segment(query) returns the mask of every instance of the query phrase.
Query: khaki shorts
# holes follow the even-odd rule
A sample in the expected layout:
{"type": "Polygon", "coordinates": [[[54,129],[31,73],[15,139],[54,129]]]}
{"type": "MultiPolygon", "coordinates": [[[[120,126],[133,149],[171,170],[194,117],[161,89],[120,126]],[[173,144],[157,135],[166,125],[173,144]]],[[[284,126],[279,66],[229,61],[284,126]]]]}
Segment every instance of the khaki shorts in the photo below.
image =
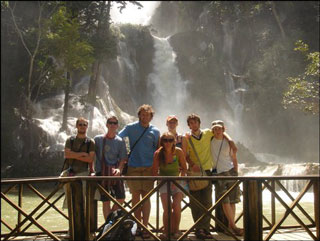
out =
{"type": "MultiPolygon", "coordinates": [[[[218,198],[222,196],[236,181],[237,180],[218,180],[216,186],[216,191],[218,198]]],[[[238,186],[232,190],[227,197],[224,198],[224,200],[222,200],[222,203],[231,203],[231,204],[240,202],[240,196],[241,194],[240,187],[238,186]]],[[[218,176],[238,176],[238,174],[233,168],[228,171],[224,172],[218,174],[218,176]]]]}
{"type": "MultiPolygon", "coordinates": [[[[137,191],[143,191],[148,192],[152,189],[154,185],[154,181],[152,180],[127,180],[127,184],[131,193],[137,191]]],[[[152,176],[152,167],[130,167],[129,165],[127,175],[125,176],[152,176]]]]}

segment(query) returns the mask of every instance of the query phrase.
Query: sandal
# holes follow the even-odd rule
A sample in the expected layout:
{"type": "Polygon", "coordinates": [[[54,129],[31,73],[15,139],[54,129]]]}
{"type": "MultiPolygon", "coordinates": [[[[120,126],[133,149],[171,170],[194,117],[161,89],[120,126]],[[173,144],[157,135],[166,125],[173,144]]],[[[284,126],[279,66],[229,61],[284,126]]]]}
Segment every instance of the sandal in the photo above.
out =
{"type": "Polygon", "coordinates": [[[237,236],[243,236],[244,232],[244,229],[239,228],[235,227],[237,228],[232,229],[233,233],[237,236]]]}
{"type": "Polygon", "coordinates": [[[150,238],[150,234],[145,230],[143,230],[141,234],[141,235],[143,239],[147,239],[150,238]]]}
{"type": "Polygon", "coordinates": [[[202,240],[207,238],[207,236],[204,229],[199,229],[197,230],[196,230],[195,234],[198,239],[202,239],[202,240]]]}

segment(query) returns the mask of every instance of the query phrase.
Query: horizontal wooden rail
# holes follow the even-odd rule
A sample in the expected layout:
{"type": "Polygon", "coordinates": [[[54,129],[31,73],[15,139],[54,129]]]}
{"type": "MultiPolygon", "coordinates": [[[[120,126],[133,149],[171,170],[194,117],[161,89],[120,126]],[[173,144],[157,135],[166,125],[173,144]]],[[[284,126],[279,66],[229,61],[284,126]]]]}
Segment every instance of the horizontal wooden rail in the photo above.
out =
{"type": "MultiPolygon", "coordinates": [[[[97,223],[97,201],[94,200],[94,191],[97,186],[104,193],[109,196],[112,202],[118,203],[103,187],[97,184],[103,180],[150,180],[159,181],[159,185],[156,185],[139,203],[132,207],[131,200],[120,206],[127,214],[115,224],[120,226],[125,217],[131,217],[141,226],[149,232],[155,240],[160,239],[151,232],[159,232],[161,227],[159,227],[159,200],[157,195],[157,223],[155,227],[150,223],[147,228],[133,216],[133,212],[155,193],[158,193],[160,186],[164,184],[168,188],[170,183],[173,183],[180,189],[202,209],[204,213],[178,240],[185,238],[204,217],[209,216],[219,226],[221,230],[227,233],[235,240],[240,240],[230,232],[227,227],[225,221],[221,220],[217,212],[222,201],[232,189],[241,184],[243,188],[243,213],[236,219],[236,223],[242,217],[245,232],[244,237],[245,240],[263,240],[263,234],[264,230],[271,230],[265,237],[265,240],[269,240],[278,229],[285,228],[281,225],[290,214],[297,220],[299,226],[286,226],[286,228],[291,227],[302,227],[309,234],[312,239],[316,240],[320,240],[319,231],[319,175],[307,175],[303,176],[247,176],[229,177],[220,176],[211,177],[207,176],[203,177],[158,177],[149,176],[141,177],[129,176],[113,177],[94,176],[82,177],[77,176],[69,177],[52,177],[9,179],[1,179],[1,197],[2,201],[7,202],[18,211],[18,216],[24,216],[24,220],[18,219],[18,223],[15,227],[11,227],[6,221],[1,219],[2,224],[10,230],[9,233],[1,233],[1,239],[6,240],[15,236],[28,235],[25,231],[30,225],[20,230],[23,224],[28,220],[43,231],[41,234],[46,234],[53,239],[58,240],[57,231],[50,231],[38,223],[38,219],[45,214],[48,209],[54,209],[59,214],[68,219],[69,223],[69,228],[72,240],[83,239],[89,240],[93,238],[98,230],[97,223]],[[179,181],[186,180],[195,180],[193,179],[222,180],[232,180],[237,181],[227,192],[227,193],[214,202],[211,207],[207,209],[180,186],[179,181]],[[280,220],[276,221],[273,216],[271,222],[262,213],[263,202],[262,193],[269,190],[274,198],[275,197],[286,210],[280,220]],[[27,214],[22,207],[22,188],[24,184],[43,200],[31,213],[27,214]],[[48,200],[64,185],[68,186],[68,217],[63,214],[54,204],[61,198],[61,193],[56,200],[48,200]],[[296,198],[292,197],[291,195],[280,182],[282,180],[308,180],[307,184],[296,198]],[[304,195],[310,188],[313,192],[314,198],[313,202],[314,206],[314,221],[310,214],[305,211],[299,202],[304,195]],[[52,189],[50,194],[47,198],[39,192],[32,184],[49,183],[56,183],[52,189]],[[12,202],[6,194],[13,190],[18,185],[19,187],[19,204],[17,205],[12,202]],[[284,192],[291,201],[291,204],[286,204],[278,194],[276,188],[284,192]],[[296,207],[306,218],[311,224],[304,224],[301,220],[301,214],[297,215],[293,209],[296,207]],[[87,185],[87,193],[84,199],[82,193],[82,181],[86,181],[87,185]],[[36,213],[45,203],[49,205],[46,209],[36,216],[36,213]],[[310,230],[311,227],[316,227],[316,232],[315,236],[310,230]],[[268,227],[263,227],[263,221],[267,223],[268,227]],[[211,212],[216,211],[216,216],[211,212]]],[[[276,205],[273,204],[270,211],[275,214],[276,205]]],[[[181,208],[184,210],[190,206],[184,199],[185,206],[181,208]]],[[[114,227],[108,231],[112,231],[114,227]]]]}

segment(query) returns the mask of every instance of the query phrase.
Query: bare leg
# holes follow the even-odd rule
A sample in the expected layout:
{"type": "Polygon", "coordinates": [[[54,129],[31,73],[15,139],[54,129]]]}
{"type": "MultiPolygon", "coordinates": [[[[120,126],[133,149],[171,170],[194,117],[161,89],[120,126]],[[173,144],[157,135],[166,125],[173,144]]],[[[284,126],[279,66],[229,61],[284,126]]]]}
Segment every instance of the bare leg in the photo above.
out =
{"type": "Polygon", "coordinates": [[[233,217],[232,215],[232,217],[235,222],[235,219],[236,207],[234,203],[233,203],[231,204],[230,204],[232,212],[233,217]]]}
{"type": "MultiPolygon", "coordinates": [[[[140,192],[138,191],[134,191],[136,192],[132,192],[132,206],[135,206],[140,200],[140,192]]],[[[141,221],[141,208],[138,208],[134,213],[135,217],[140,221],[141,221]]]]}
{"type": "Polygon", "coordinates": [[[230,228],[234,229],[235,227],[233,212],[232,208],[231,207],[230,203],[223,203],[222,206],[223,206],[223,210],[228,220],[229,226],[230,228]]]}
{"type": "MultiPolygon", "coordinates": [[[[147,228],[149,219],[151,208],[151,204],[150,197],[149,199],[145,201],[142,207],[143,221],[143,223],[147,228]]],[[[148,192],[145,191],[141,191],[142,197],[145,197],[146,196],[148,192]]]]}
{"type": "Polygon", "coordinates": [[[181,218],[181,202],[183,198],[183,194],[181,192],[174,194],[172,208],[173,209],[172,216],[172,225],[171,232],[175,233],[179,231],[179,227],[181,218]]]}
{"type": "Polygon", "coordinates": [[[111,212],[110,207],[110,201],[107,201],[103,202],[103,211],[104,219],[107,220],[107,218],[110,212],[111,212]]]}
{"type": "MultiPolygon", "coordinates": [[[[111,211],[114,211],[120,208],[117,204],[114,203],[111,211]]],[[[125,199],[117,199],[117,201],[121,204],[123,204],[124,200],[125,199]]]]}
{"type": "Polygon", "coordinates": [[[167,193],[163,193],[162,195],[161,193],[161,201],[163,209],[163,218],[164,232],[163,232],[168,238],[168,208],[167,197],[167,193]]]}

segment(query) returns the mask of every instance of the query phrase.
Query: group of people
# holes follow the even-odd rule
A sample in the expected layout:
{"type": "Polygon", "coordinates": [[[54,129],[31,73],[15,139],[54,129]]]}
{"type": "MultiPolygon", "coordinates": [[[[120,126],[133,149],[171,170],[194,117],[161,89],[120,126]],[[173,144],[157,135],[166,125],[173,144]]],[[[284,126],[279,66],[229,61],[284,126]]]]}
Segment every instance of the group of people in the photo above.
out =
{"type": "MultiPolygon", "coordinates": [[[[200,129],[200,117],[194,113],[187,117],[187,122],[191,132],[183,135],[177,133],[178,119],[175,115],[168,116],[166,122],[168,131],[160,135],[160,131],[150,123],[155,113],[151,106],[144,104],[138,108],[138,121],[127,125],[117,133],[119,125],[118,117],[114,116],[108,117],[106,125],[108,130],[106,134],[98,135],[90,140],[90,147],[85,152],[84,143],[89,141],[86,132],[89,123],[85,118],[79,118],[76,123],[77,135],[71,145],[70,137],[66,142],[65,150],[66,164],[64,169],[72,168],[76,175],[83,175],[85,170],[101,176],[120,176],[127,161],[128,167],[126,176],[187,176],[187,170],[196,172],[203,170],[209,176],[214,172],[222,176],[238,176],[238,164],[236,154],[237,149],[232,139],[226,134],[224,123],[220,120],[212,122],[211,129],[200,129]],[[125,138],[128,138],[130,150],[129,156],[127,152],[125,138]]],[[[159,191],[163,209],[163,221],[164,229],[160,239],[168,239],[168,211],[171,213],[171,224],[170,229],[172,237],[178,237],[182,234],[179,230],[181,215],[181,202],[185,193],[172,183],[170,187],[171,205],[168,204],[167,186],[163,185],[159,191]],[[167,209],[170,205],[171,210],[167,209]]],[[[235,204],[240,201],[240,191],[239,187],[232,190],[227,197],[223,199],[222,207],[227,218],[230,231],[237,235],[243,235],[243,230],[235,226],[235,204]]],[[[154,186],[154,181],[149,179],[145,180],[126,180],[132,197],[132,205],[135,206],[154,186]]],[[[212,206],[212,185],[210,184],[200,190],[189,190],[190,194],[204,206],[208,209],[212,206]]],[[[122,205],[125,199],[124,181],[111,182],[106,180],[103,185],[114,198],[122,205]]],[[[209,239],[213,238],[210,232],[210,216],[207,215],[196,225],[195,236],[200,239],[209,239]]],[[[135,217],[147,227],[151,209],[151,202],[148,198],[140,208],[134,212],[135,217]]],[[[106,220],[109,213],[119,208],[115,204],[111,207],[110,199],[102,193],[99,200],[103,201],[103,214],[106,220]]],[[[223,195],[235,182],[231,180],[217,181],[216,186],[218,197],[223,195]]],[[[196,204],[194,200],[190,199],[190,207],[194,222],[203,215],[203,210],[196,204]]],[[[151,236],[148,231],[138,228],[136,235],[141,235],[145,240],[151,236]]]]}

